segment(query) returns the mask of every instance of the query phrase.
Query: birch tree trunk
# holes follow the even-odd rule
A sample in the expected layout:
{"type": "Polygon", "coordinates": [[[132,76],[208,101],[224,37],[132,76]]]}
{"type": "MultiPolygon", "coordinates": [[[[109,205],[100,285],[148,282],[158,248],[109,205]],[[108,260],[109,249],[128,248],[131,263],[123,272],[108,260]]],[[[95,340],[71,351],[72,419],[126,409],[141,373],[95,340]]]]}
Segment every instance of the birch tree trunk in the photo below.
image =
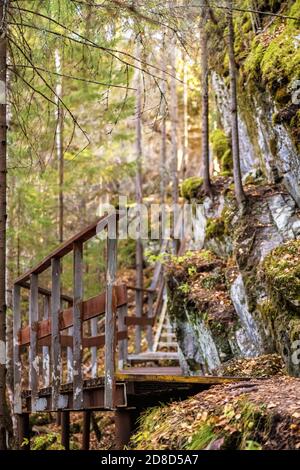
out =
{"type": "Polygon", "coordinates": [[[243,204],[245,200],[245,194],[243,189],[241,172],[240,161],[239,136],[238,121],[238,113],[237,90],[236,65],[234,51],[234,32],[232,12],[233,4],[233,0],[227,0],[228,39],[229,62],[230,76],[231,111],[232,143],[233,165],[235,192],[236,199],[239,205],[243,204]]]}
{"type": "Polygon", "coordinates": [[[6,200],[6,178],[7,134],[6,109],[7,71],[7,50],[6,19],[6,13],[7,3],[2,0],[0,0],[0,93],[0,450],[6,450],[6,400],[6,292],[6,200]]]}
{"type": "MultiPolygon", "coordinates": [[[[143,247],[141,235],[141,216],[140,207],[143,201],[142,190],[142,80],[141,73],[138,69],[137,73],[136,86],[137,90],[136,95],[136,203],[138,208],[139,228],[139,234],[137,235],[136,246],[136,316],[142,316],[143,302],[143,293],[141,289],[143,288],[143,247]]],[[[136,326],[135,348],[135,352],[139,353],[141,349],[141,326],[136,326]]],[[[137,59],[141,59],[141,38],[138,36],[137,41],[136,55],[137,59]]]]}
{"type": "Polygon", "coordinates": [[[211,195],[212,191],[210,176],[210,166],[209,143],[209,78],[208,55],[208,37],[206,29],[209,11],[208,10],[208,4],[207,0],[203,0],[203,5],[201,13],[200,28],[201,54],[201,82],[202,94],[201,98],[202,102],[202,163],[202,169],[204,189],[206,194],[211,195]]]}
{"type": "MultiPolygon", "coordinates": [[[[58,164],[59,182],[58,208],[59,222],[59,241],[63,243],[64,235],[63,231],[64,223],[64,196],[63,192],[64,176],[64,166],[63,143],[63,109],[60,101],[62,98],[62,78],[58,75],[57,75],[56,94],[56,102],[57,106],[56,111],[56,151],[58,164]]],[[[61,58],[60,53],[57,48],[55,51],[55,66],[57,74],[60,74],[62,73],[61,58]]]]}

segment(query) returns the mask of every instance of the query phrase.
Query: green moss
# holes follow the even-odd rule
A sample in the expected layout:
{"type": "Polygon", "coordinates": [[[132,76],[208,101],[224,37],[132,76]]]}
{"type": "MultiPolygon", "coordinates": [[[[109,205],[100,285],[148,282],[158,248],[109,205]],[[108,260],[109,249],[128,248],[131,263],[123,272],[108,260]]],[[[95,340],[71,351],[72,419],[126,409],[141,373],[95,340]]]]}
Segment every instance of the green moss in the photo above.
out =
{"type": "Polygon", "coordinates": [[[218,160],[221,161],[222,158],[226,151],[228,150],[229,146],[229,141],[226,135],[223,130],[218,128],[214,130],[211,134],[210,138],[212,146],[213,151],[218,160]]]}
{"type": "Polygon", "coordinates": [[[206,239],[209,240],[213,238],[219,238],[223,236],[225,231],[224,219],[220,218],[212,218],[207,220],[206,233],[206,239]]]}
{"type": "Polygon", "coordinates": [[[283,302],[299,311],[300,307],[300,240],[293,240],[280,246],[271,252],[265,259],[262,266],[262,275],[266,282],[271,295],[275,297],[279,302],[283,302]]]}
{"type": "MultiPolygon", "coordinates": [[[[284,28],[280,29],[283,21],[277,20],[269,30],[269,34],[268,38],[262,35],[256,36],[253,41],[247,58],[245,62],[245,71],[250,77],[256,81],[262,79],[271,91],[275,91],[275,98],[278,103],[285,103],[289,101],[287,85],[294,79],[299,78],[300,62],[300,52],[296,38],[299,33],[299,26],[295,20],[287,20],[284,28]]],[[[292,16],[297,16],[300,9],[300,0],[296,0],[288,13],[292,16]]]]}
{"type": "Polygon", "coordinates": [[[189,178],[182,182],[182,183],[180,187],[182,197],[189,201],[199,198],[201,194],[201,190],[203,186],[203,178],[194,176],[190,178],[189,178]]]}
{"type": "Polygon", "coordinates": [[[227,175],[231,175],[232,174],[233,166],[232,152],[230,148],[228,149],[227,149],[222,158],[221,163],[222,172],[225,173],[225,172],[229,174],[227,175]]]}

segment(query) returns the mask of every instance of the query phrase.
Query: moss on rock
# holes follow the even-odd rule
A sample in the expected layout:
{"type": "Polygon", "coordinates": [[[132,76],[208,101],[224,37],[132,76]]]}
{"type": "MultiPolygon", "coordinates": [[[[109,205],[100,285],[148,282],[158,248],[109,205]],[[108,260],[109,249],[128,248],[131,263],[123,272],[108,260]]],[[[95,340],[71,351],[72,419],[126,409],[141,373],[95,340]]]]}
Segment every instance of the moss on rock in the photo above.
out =
{"type": "Polygon", "coordinates": [[[196,199],[202,198],[203,182],[203,178],[194,176],[183,181],[180,187],[180,189],[182,197],[189,201],[196,199]]]}
{"type": "Polygon", "coordinates": [[[273,250],[265,259],[262,266],[261,274],[267,285],[271,296],[275,296],[276,300],[285,304],[299,312],[300,312],[300,240],[294,240],[286,243],[273,250]]]}
{"type": "Polygon", "coordinates": [[[216,219],[208,219],[207,222],[206,227],[205,236],[207,240],[211,240],[213,238],[219,238],[223,236],[225,232],[225,227],[224,220],[220,217],[216,219]]]}

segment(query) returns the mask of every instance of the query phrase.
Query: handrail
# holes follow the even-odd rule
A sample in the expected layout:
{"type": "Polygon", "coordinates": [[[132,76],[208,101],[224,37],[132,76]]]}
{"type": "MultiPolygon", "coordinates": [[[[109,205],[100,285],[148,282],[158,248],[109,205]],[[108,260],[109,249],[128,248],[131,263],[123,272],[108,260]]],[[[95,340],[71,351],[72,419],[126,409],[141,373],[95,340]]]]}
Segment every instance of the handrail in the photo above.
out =
{"type": "Polygon", "coordinates": [[[100,223],[103,227],[113,216],[117,216],[119,218],[120,214],[116,211],[115,213],[107,215],[107,214],[98,219],[87,227],[73,236],[69,239],[61,244],[35,266],[21,275],[16,279],[14,283],[17,284],[22,285],[22,287],[27,287],[23,284],[29,280],[32,274],[39,274],[44,271],[51,266],[51,260],[54,258],[59,259],[63,257],[72,251],[74,243],[83,243],[91,238],[96,235],[100,231],[96,229],[100,223]]]}

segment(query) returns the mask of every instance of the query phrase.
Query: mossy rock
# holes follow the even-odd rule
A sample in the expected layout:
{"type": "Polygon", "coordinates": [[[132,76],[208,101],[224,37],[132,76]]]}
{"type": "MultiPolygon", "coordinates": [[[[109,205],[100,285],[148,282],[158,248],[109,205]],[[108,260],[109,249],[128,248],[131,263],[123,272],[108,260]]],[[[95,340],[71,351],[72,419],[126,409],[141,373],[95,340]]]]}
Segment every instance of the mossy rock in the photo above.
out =
{"type": "Polygon", "coordinates": [[[292,240],[278,247],[269,254],[265,259],[262,266],[262,277],[266,282],[270,294],[276,298],[278,302],[283,302],[293,309],[300,313],[300,240],[292,240]]]}
{"type": "Polygon", "coordinates": [[[210,240],[214,238],[218,238],[223,237],[223,236],[225,232],[225,227],[224,220],[221,218],[211,218],[207,220],[206,233],[206,240],[210,240]]]}
{"type": "Polygon", "coordinates": [[[218,128],[213,131],[210,138],[212,146],[213,151],[218,160],[221,161],[222,158],[225,153],[229,148],[229,140],[225,133],[222,129],[218,128]]]}
{"type": "Polygon", "coordinates": [[[228,177],[232,175],[233,166],[232,151],[230,147],[229,149],[227,149],[223,156],[221,160],[221,168],[223,173],[227,173],[228,177]]]}
{"type": "Polygon", "coordinates": [[[214,130],[211,134],[211,141],[213,152],[217,159],[220,165],[221,171],[221,176],[231,176],[232,174],[233,163],[232,159],[232,155],[230,139],[228,138],[223,130],[218,128],[214,130]]]}
{"type": "Polygon", "coordinates": [[[189,201],[196,199],[201,198],[202,194],[203,186],[203,178],[194,176],[183,181],[180,187],[180,189],[182,197],[189,201]]]}

